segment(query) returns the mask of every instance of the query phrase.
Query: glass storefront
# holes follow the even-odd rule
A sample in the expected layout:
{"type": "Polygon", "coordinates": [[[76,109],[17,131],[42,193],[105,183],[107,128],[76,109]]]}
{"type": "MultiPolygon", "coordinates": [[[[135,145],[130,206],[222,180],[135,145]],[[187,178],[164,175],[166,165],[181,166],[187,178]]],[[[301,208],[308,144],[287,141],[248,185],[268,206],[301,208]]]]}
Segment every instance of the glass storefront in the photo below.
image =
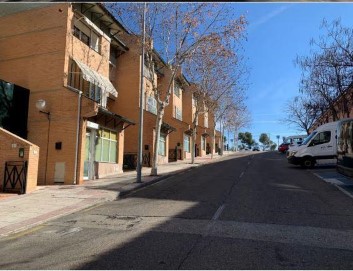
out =
{"type": "Polygon", "coordinates": [[[29,90],[14,84],[4,81],[0,79],[0,126],[9,131],[27,140],[27,124],[28,116],[29,94],[29,90]]]}

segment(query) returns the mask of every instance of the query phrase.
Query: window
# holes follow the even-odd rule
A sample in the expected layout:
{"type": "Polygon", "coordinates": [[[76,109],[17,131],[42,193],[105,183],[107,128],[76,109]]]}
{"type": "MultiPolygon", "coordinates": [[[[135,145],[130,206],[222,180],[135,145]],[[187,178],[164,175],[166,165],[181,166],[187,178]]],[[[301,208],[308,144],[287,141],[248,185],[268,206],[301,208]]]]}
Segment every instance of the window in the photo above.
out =
{"type": "Polygon", "coordinates": [[[70,72],[69,76],[68,85],[74,88],[83,92],[83,95],[93,100],[98,103],[103,107],[106,107],[107,102],[107,98],[106,95],[102,95],[102,89],[98,86],[94,84],[83,79],[82,73],[76,62],[75,62],[71,60],[70,72]]]}
{"type": "Polygon", "coordinates": [[[195,100],[194,96],[192,96],[192,107],[196,107],[196,98],[195,100]]]}
{"type": "Polygon", "coordinates": [[[99,103],[101,102],[101,88],[96,85],[95,85],[91,83],[89,83],[90,86],[89,93],[88,97],[99,103]]]}
{"type": "Polygon", "coordinates": [[[157,70],[156,63],[152,62],[153,67],[152,66],[150,67],[150,61],[147,55],[145,53],[144,62],[144,76],[151,81],[152,81],[152,72],[150,68],[152,68],[156,71],[157,70]]]}
{"type": "Polygon", "coordinates": [[[164,134],[160,134],[159,142],[158,153],[159,155],[166,156],[166,135],[164,134]]]}
{"type": "Polygon", "coordinates": [[[174,86],[174,94],[178,97],[180,98],[180,94],[181,90],[180,91],[180,87],[175,81],[174,86]]]}
{"type": "Polygon", "coordinates": [[[182,120],[182,110],[175,106],[175,118],[179,120],[182,120]]]}
{"type": "Polygon", "coordinates": [[[201,136],[201,146],[202,150],[206,150],[206,138],[203,136],[201,136]]]}
{"type": "Polygon", "coordinates": [[[107,162],[116,163],[117,155],[117,136],[116,132],[105,129],[100,129],[98,134],[96,138],[97,140],[96,148],[95,153],[95,161],[102,162],[107,162]]]}
{"type": "Polygon", "coordinates": [[[89,35],[86,34],[78,28],[79,27],[74,26],[74,36],[76,37],[84,43],[89,46],[90,44],[90,39],[89,35]]]}
{"type": "Polygon", "coordinates": [[[331,138],[331,131],[323,131],[325,132],[318,133],[313,139],[310,144],[310,146],[313,146],[322,144],[330,142],[331,138]]]}
{"type": "Polygon", "coordinates": [[[154,114],[157,114],[157,104],[156,99],[152,96],[148,96],[147,107],[147,111],[148,111],[154,114]]]}
{"type": "Polygon", "coordinates": [[[99,34],[98,34],[85,24],[84,24],[80,18],[75,17],[74,29],[73,30],[73,35],[91,48],[97,52],[100,53],[100,48],[101,38],[99,34]]]}
{"type": "Polygon", "coordinates": [[[184,135],[184,142],[183,147],[184,151],[189,152],[190,152],[190,136],[186,135],[184,135]]]}
{"type": "Polygon", "coordinates": [[[208,113],[207,111],[204,115],[204,127],[208,128],[208,113]]]}
{"type": "Polygon", "coordinates": [[[90,47],[97,52],[101,52],[99,51],[100,43],[100,36],[94,32],[92,30],[91,32],[91,40],[90,47]]]}

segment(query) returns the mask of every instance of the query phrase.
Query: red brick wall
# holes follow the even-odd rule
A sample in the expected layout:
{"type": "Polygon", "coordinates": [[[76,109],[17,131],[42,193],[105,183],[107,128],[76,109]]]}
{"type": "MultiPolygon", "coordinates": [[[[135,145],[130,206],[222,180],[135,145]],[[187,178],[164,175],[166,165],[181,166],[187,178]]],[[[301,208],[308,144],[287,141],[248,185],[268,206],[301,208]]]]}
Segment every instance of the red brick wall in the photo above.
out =
{"type": "Polygon", "coordinates": [[[5,165],[5,161],[28,161],[27,174],[27,192],[30,192],[36,189],[37,185],[37,178],[39,155],[39,147],[1,128],[0,129],[0,171],[1,181],[0,185],[2,190],[5,165]],[[24,158],[19,157],[19,151],[20,147],[24,149],[24,158]]]}

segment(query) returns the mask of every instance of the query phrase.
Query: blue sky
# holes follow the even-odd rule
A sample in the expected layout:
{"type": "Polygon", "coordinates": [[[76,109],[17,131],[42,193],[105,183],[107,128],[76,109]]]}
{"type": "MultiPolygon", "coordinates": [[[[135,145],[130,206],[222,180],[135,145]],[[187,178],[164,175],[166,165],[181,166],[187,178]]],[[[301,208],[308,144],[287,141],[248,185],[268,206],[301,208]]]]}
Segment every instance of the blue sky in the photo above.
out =
{"type": "Polygon", "coordinates": [[[248,98],[246,102],[252,117],[252,123],[250,127],[241,131],[250,131],[257,142],[261,133],[268,133],[273,141],[277,143],[276,135],[284,136],[300,134],[305,134],[279,121],[283,116],[283,109],[286,102],[291,98],[299,94],[298,88],[301,70],[293,64],[297,55],[308,55],[310,50],[309,42],[313,38],[317,38],[323,33],[320,27],[322,21],[325,17],[329,22],[340,17],[344,26],[353,26],[353,3],[273,3],[231,3],[239,14],[244,14],[249,22],[248,29],[248,40],[244,43],[247,65],[250,69],[249,86],[247,93],[248,98]]]}

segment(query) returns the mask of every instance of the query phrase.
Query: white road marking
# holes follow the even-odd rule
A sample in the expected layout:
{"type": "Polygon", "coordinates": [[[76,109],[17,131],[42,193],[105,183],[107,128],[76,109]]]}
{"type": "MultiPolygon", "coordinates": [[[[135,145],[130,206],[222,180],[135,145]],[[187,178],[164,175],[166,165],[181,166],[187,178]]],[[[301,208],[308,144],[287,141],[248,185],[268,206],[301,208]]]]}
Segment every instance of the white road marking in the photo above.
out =
{"type": "Polygon", "coordinates": [[[218,220],[218,219],[222,213],[225,207],[225,204],[222,204],[217,210],[213,217],[212,216],[212,220],[218,220]]]}
{"type": "Polygon", "coordinates": [[[338,185],[334,184],[334,186],[340,190],[342,192],[348,196],[353,199],[353,195],[351,194],[343,188],[338,185]]]}
{"type": "Polygon", "coordinates": [[[239,177],[239,179],[243,177],[244,173],[245,172],[242,172],[239,177]]]}

